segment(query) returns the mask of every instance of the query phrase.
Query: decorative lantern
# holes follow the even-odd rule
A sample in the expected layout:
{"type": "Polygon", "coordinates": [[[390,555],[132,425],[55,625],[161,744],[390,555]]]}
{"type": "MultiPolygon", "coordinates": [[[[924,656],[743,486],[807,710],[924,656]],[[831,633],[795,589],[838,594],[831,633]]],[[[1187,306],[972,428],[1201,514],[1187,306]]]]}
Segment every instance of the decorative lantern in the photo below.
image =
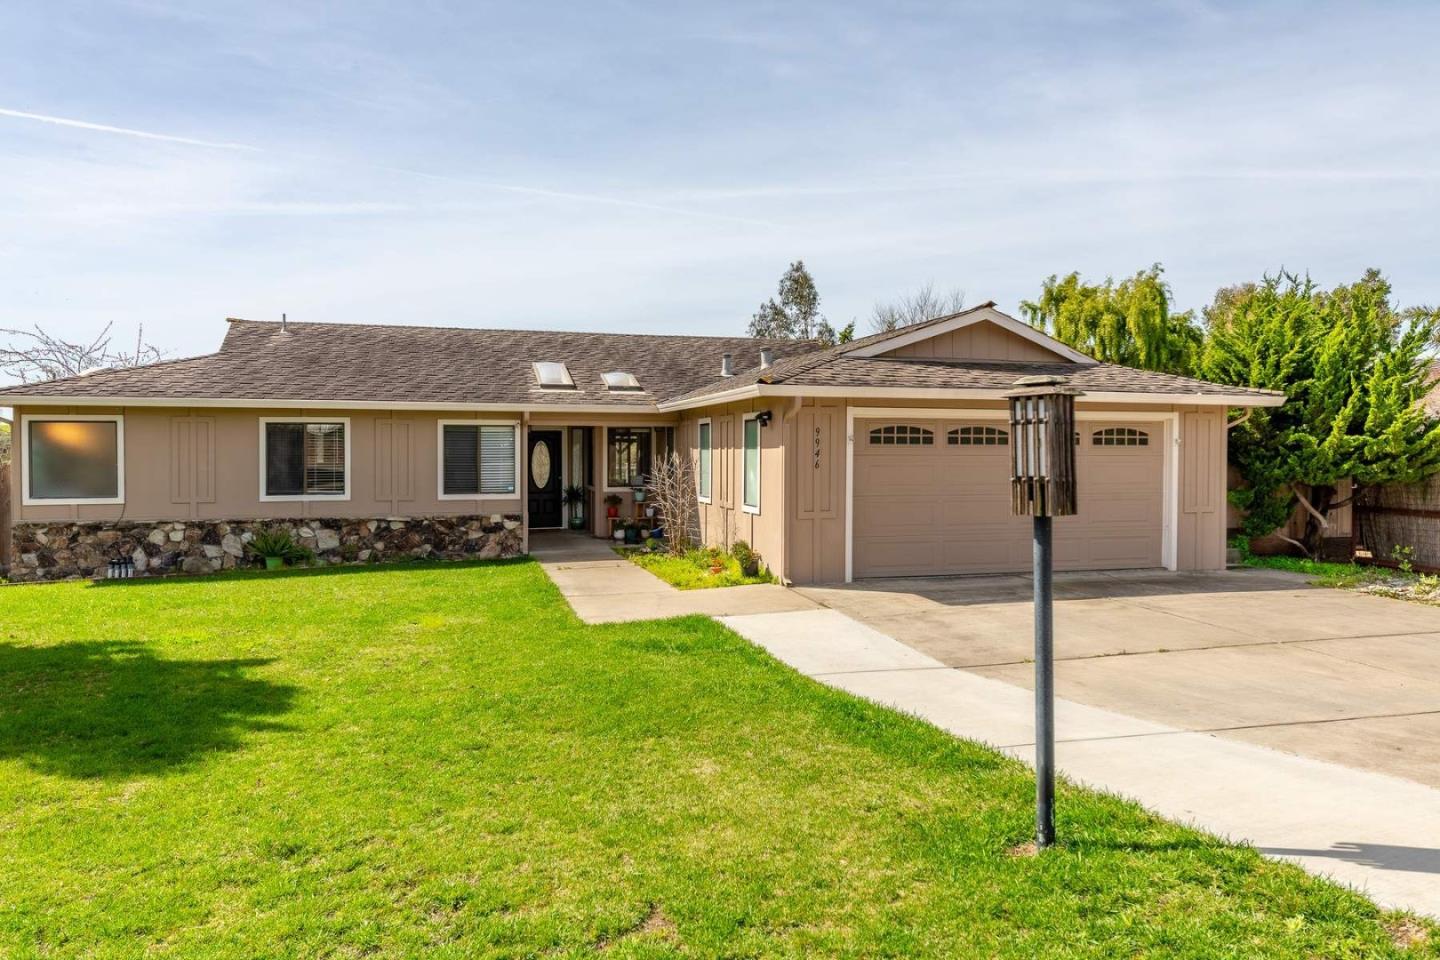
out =
{"type": "Polygon", "coordinates": [[[1077,509],[1074,440],[1074,401],[1079,392],[1067,386],[1065,378],[1053,376],[1026,377],[1016,382],[1017,389],[1006,394],[1010,404],[1012,497],[1012,512],[1018,516],[1050,517],[1075,515],[1077,509]]]}
{"type": "Polygon", "coordinates": [[[1006,396],[1010,404],[1012,509],[1016,516],[1032,516],[1035,642],[1036,848],[1045,848],[1054,843],[1054,789],[1055,773],[1054,720],[1053,586],[1052,517],[1075,515],[1077,508],[1074,402],[1079,392],[1068,386],[1064,377],[1041,376],[1022,378],[1006,396]]]}

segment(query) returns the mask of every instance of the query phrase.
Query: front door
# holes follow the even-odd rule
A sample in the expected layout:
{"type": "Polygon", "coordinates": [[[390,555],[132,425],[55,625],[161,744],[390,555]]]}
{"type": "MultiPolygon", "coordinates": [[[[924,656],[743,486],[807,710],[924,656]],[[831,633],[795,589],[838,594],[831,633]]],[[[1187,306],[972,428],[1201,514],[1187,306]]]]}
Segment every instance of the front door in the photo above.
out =
{"type": "Polygon", "coordinates": [[[531,528],[557,528],[562,526],[562,504],[561,493],[562,481],[561,456],[562,444],[560,431],[531,431],[529,435],[528,464],[528,502],[529,524],[531,528]]]}

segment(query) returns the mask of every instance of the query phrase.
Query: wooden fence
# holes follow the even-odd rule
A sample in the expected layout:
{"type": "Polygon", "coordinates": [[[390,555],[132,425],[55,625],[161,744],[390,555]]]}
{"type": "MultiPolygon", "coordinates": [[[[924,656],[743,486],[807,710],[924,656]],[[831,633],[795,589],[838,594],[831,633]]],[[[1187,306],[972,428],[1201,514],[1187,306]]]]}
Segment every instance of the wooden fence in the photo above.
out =
{"type": "Polygon", "coordinates": [[[1440,570],[1440,473],[1416,485],[1394,485],[1364,489],[1354,503],[1356,546],[1368,552],[1377,564],[1393,564],[1402,558],[1421,570],[1440,570]]]}
{"type": "Polygon", "coordinates": [[[11,523],[10,510],[11,506],[10,479],[11,466],[7,463],[0,463],[0,576],[5,573],[11,561],[11,523]]]}

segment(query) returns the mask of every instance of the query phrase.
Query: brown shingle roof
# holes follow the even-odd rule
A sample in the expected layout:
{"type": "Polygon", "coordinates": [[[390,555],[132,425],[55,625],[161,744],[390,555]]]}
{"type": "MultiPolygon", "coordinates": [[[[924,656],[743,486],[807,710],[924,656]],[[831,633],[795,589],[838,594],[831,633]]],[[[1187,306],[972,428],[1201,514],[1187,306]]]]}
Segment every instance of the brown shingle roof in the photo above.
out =
{"type": "Polygon", "coordinates": [[[712,337],[367,325],[260,322],[234,320],[217,354],[1,389],[0,402],[22,403],[27,396],[166,401],[222,400],[407,403],[537,405],[609,405],[624,409],[653,409],[655,404],[695,400],[758,384],[844,388],[923,388],[1005,390],[1020,376],[1058,373],[1088,392],[1273,397],[1278,393],[1101,363],[968,361],[852,356],[858,347],[918,329],[914,327],[834,347],[818,348],[813,342],[761,341],[746,337],[712,337]],[[536,385],[531,363],[554,360],[567,364],[577,390],[543,390],[536,385]],[[644,392],[610,392],[600,376],[615,369],[635,374],[644,392]],[[734,377],[718,378],[721,355],[733,353],[738,371],[734,377]],[[772,347],[777,360],[768,370],[758,367],[760,347],[772,347]]]}
{"type": "Polygon", "coordinates": [[[683,393],[716,377],[724,352],[733,353],[738,367],[757,363],[760,347],[769,346],[779,358],[816,349],[814,343],[733,337],[680,336],[313,323],[279,323],[232,320],[222,347],[216,354],[3,389],[0,397],[19,403],[27,396],[57,396],[187,400],[196,399],[442,403],[603,404],[650,409],[656,401],[683,393]],[[543,390],[538,387],[530,364],[541,361],[565,362],[577,387],[573,390],[543,390]],[[635,374],[643,392],[610,392],[603,383],[602,373],[617,370],[635,374]]]}

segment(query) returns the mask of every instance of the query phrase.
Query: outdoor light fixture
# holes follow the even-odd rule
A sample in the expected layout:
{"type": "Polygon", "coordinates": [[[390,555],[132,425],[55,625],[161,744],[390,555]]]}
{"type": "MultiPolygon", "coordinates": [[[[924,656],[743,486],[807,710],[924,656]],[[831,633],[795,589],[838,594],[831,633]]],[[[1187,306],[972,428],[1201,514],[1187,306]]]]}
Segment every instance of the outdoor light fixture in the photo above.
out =
{"type": "Polygon", "coordinates": [[[1015,390],[1007,393],[1011,434],[1012,513],[1033,518],[1033,566],[1035,635],[1036,787],[1036,847],[1045,848],[1054,842],[1054,721],[1052,517],[1074,515],[1077,509],[1074,433],[1074,403],[1079,391],[1068,387],[1065,377],[1039,376],[1016,380],[1015,390]]]}
{"type": "Polygon", "coordinates": [[[756,414],[756,420],[762,428],[769,425],[772,419],[772,413],[769,409],[756,414]]]}

